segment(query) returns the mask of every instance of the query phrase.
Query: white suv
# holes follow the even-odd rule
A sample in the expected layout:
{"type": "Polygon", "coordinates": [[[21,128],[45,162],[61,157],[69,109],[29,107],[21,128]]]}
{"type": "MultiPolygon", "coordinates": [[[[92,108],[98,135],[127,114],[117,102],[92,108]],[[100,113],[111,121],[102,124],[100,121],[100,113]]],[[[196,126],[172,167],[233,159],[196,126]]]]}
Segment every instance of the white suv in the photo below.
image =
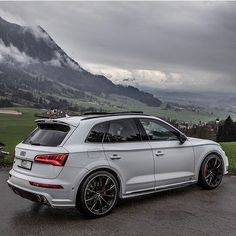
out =
{"type": "Polygon", "coordinates": [[[220,145],[212,141],[187,137],[175,128],[161,119],[139,113],[127,113],[89,114],[78,117],[72,117],[56,119],[44,119],[36,120],[37,128],[22,142],[16,146],[14,164],[9,177],[8,184],[15,193],[25,198],[55,207],[75,207],[85,214],[94,217],[106,215],[112,210],[119,198],[126,198],[184,186],[198,182],[203,187],[207,189],[214,189],[219,185],[228,168],[228,160],[220,145]]]}

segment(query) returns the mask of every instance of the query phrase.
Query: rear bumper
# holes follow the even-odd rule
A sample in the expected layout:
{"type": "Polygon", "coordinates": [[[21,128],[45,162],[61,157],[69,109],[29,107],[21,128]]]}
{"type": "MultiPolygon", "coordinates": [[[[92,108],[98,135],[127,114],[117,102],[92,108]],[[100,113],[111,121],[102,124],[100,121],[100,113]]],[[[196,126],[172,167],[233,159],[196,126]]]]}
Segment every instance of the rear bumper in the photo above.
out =
{"type": "Polygon", "coordinates": [[[51,206],[50,205],[50,204],[47,199],[44,195],[38,194],[32,192],[26,191],[20,188],[16,187],[13,185],[9,183],[9,182],[8,180],[8,185],[12,190],[14,193],[22,197],[32,201],[41,203],[47,205],[51,206]]]}
{"type": "Polygon", "coordinates": [[[15,184],[11,182],[10,178],[7,182],[9,187],[12,189],[14,193],[22,197],[32,201],[41,203],[56,208],[62,208],[75,207],[75,203],[70,199],[66,198],[66,193],[64,198],[62,195],[63,198],[56,198],[55,195],[57,195],[59,190],[54,190],[55,194],[54,192],[53,194],[51,189],[49,192],[47,192],[42,188],[41,192],[40,190],[41,188],[36,191],[31,189],[32,188],[25,188],[21,186],[15,184]]]}
{"type": "Polygon", "coordinates": [[[51,206],[57,208],[62,208],[75,207],[76,196],[77,190],[77,186],[75,182],[75,178],[71,179],[71,178],[67,179],[61,176],[63,178],[50,179],[40,178],[28,176],[20,173],[12,169],[10,172],[10,176],[7,182],[9,186],[13,191],[13,192],[22,197],[30,200],[51,206]],[[31,185],[30,181],[39,183],[50,184],[58,184],[63,186],[63,189],[55,189],[39,187],[31,185]]]}

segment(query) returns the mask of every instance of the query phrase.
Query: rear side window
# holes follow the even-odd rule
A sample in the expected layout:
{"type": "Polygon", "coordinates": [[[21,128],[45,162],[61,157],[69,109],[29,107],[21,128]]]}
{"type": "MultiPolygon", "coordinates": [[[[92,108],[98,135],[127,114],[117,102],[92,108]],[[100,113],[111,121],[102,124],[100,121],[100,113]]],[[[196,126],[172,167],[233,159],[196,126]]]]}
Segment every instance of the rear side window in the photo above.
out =
{"type": "Polygon", "coordinates": [[[106,137],[104,141],[107,142],[130,142],[141,141],[141,136],[134,120],[132,119],[124,119],[122,120],[118,120],[110,121],[109,124],[109,128],[106,137]]]}
{"type": "Polygon", "coordinates": [[[108,123],[106,122],[107,123],[102,123],[97,125],[93,127],[88,136],[86,141],[89,142],[102,143],[107,129],[108,123]]]}
{"type": "Polygon", "coordinates": [[[28,144],[40,146],[49,146],[54,147],[60,145],[65,138],[68,133],[70,129],[70,127],[65,125],[57,124],[49,124],[43,123],[45,124],[38,124],[38,128],[31,133],[29,137],[26,138],[23,142],[23,143],[28,144]]]}

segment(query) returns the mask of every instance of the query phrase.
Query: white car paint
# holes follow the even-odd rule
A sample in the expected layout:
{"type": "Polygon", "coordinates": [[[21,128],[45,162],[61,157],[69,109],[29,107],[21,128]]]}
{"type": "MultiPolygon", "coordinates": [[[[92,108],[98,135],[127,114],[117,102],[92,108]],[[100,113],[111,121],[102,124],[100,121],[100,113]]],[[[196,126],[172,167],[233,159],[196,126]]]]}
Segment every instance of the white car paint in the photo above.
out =
{"type": "Polygon", "coordinates": [[[157,120],[171,127],[176,130],[175,128],[159,118],[137,114],[125,115],[115,116],[99,116],[94,118],[85,116],[64,118],[51,120],[38,120],[37,122],[68,124],[71,129],[61,144],[57,147],[37,146],[21,143],[16,146],[14,165],[10,172],[10,176],[8,184],[31,193],[39,194],[45,197],[52,207],[75,207],[77,192],[82,181],[92,172],[101,169],[107,169],[113,171],[116,175],[120,184],[120,197],[124,198],[177,187],[183,186],[197,182],[200,167],[202,162],[206,156],[212,153],[216,153],[221,156],[224,162],[224,174],[227,174],[228,164],[228,159],[220,145],[212,141],[193,138],[189,138],[182,144],[178,141],[147,141],[120,143],[92,143],[86,142],[86,138],[94,125],[104,122],[121,119],[146,118],[157,120]],[[34,162],[35,155],[48,153],[69,153],[69,156],[64,166],[55,166],[34,162]],[[49,184],[59,184],[63,186],[63,189],[51,189],[33,186],[28,181],[49,184]],[[19,167],[21,159],[33,161],[32,170],[26,170],[19,167]]]}

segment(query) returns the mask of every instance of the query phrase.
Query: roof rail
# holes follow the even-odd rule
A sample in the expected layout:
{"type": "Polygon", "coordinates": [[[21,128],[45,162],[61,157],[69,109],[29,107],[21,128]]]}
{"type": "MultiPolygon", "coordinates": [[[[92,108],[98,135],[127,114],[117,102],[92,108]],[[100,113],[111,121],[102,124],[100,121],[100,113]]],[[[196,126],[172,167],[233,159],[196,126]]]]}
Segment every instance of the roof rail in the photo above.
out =
{"type": "Polygon", "coordinates": [[[80,120],[86,120],[98,118],[101,118],[113,116],[131,115],[137,115],[139,114],[143,116],[150,116],[147,114],[142,113],[144,112],[118,112],[114,113],[98,113],[100,114],[96,113],[90,113],[88,114],[92,116],[90,116],[86,117],[80,120]],[[93,114],[95,115],[92,115],[93,114]]]}
{"type": "Polygon", "coordinates": [[[120,112],[86,112],[82,114],[86,116],[87,115],[107,115],[122,114],[131,114],[129,113],[134,114],[143,114],[143,112],[141,111],[124,111],[120,112]]]}

